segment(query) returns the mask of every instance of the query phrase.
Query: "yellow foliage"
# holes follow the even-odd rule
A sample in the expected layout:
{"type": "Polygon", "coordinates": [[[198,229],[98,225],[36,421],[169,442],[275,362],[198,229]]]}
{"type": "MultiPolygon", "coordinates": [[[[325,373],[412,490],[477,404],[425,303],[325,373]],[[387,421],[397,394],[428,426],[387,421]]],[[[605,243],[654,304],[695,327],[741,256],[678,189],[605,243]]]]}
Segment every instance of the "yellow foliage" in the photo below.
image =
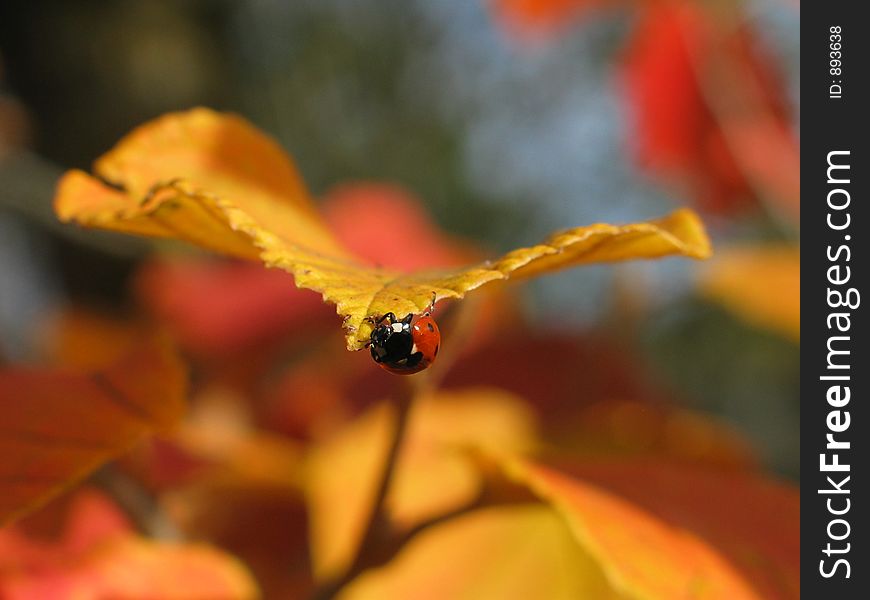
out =
{"type": "Polygon", "coordinates": [[[458,269],[409,273],[401,273],[368,265],[345,250],[332,234],[310,200],[292,162],[273,141],[241,118],[200,108],[188,112],[169,114],[137,128],[95,163],[96,178],[76,169],[67,173],[59,183],[54,210],[61,220],[127,233],[184,240],[220,253],[257,260],[293,273],[297,286],[320,292],[344,319],[347,347],[355,351],[365,346],[371,332],[370,320],[389,312],[401,315],[423,311],[433,299],[462,298],[468,292],[493,281],[536,276],[564,268],[592,263],[678,255],[702,259],[710,255],[709,241],[698,217],[690,210],[680,210],[659,220],[625,225],[596,224],[555,233],[540,244],[512,251],[496,259],[458,269]]]}

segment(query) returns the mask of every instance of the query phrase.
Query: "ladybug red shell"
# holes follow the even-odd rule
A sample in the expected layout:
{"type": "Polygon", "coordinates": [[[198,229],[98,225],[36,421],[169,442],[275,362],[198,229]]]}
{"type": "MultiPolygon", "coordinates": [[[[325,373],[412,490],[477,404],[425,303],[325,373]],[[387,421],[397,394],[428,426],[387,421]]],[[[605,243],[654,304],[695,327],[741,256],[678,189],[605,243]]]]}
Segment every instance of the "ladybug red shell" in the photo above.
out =
{"type": "Polygon", "coordinates": [[[428,368],[436,359],[440,345],[440,330],[428,311],[421,314],[410,313],[400,320],[391,312],[387,313],[377,321],[370,338],[370,349],[372,357],[382,368],[392,373],[404,375],[413,374],[428,368]]]}

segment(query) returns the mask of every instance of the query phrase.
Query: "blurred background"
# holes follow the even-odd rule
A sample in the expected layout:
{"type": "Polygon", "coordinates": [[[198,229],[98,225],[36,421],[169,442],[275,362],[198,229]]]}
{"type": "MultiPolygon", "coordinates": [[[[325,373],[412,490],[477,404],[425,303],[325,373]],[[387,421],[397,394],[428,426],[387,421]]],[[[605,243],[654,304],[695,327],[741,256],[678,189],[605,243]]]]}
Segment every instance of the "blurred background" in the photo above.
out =
{"type": "MultiPolygon", "coordinates": [[[[793,0],[727,0],[711,3],[598,0],[305,0],[183,0],[5,0],[0,8],[0,362],[41,361],[40,332],[51,326],[50,317],[72,305],[119,316],[140,310],[142,264],[154,249],[147,241],[82,231],[56,223],[51,207],[54,186],[63,169],[88,166],[133,127],[164,112],[200,105],[238,112],[278,139],[295,159],[315,198],[327,197],[339,186],[361,181],[390,183],[418,199],[440,230],[493,253],[536,242],[555,229],[598,222],[638,222],[686,205],[699,210],[724,261],[735,248],[735,260],[721,269],[684,260],[585,268],[549,276],[519,290],[516,325],[580,342],[584,350],[551,367],[586,374],[604,369],[618,390],[652,389],[672,403],[713,414],[749,438],[764,465],[795,479],[799,469],[799,331],[790,316],[799,304],[790,259],[798,256],[799,200],[797,165],[799,9],[793,0]],[[601,367],[606,355],[630,366],[601,367]]],[[[584,403],[588,381],[572,380],[567,395],[584,403]]]]}

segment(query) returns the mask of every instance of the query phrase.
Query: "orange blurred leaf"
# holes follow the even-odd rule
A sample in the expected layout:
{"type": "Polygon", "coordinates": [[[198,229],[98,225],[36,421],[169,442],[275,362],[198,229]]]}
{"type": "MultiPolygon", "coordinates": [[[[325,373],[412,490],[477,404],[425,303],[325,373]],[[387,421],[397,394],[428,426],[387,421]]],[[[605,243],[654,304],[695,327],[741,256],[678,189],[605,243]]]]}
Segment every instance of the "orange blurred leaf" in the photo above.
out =
{"type": "Polygon", "coordinates": [[[58,540],[37,539],[28,535],[26,530],[14,527],[0,531],[0,596],[7,600],[62,600],[72,598],[122,598],[133,599],[164,598],[168,599],[209,598],[233,600],[256,598],[258,594],[256,586],[244,566],[230,556],[202,544],[172,544],[149,541],[132,534],[115,508],[99,496],[88,491],[77,495],[70,509],[65,530],[58,540]]]}
{"type": "Polygon", "coordinates": [[[247,484],[294,490],[299,490],[302,467],[302,447],[288,438],[258,429],[248,422],[241,406],[228,402],[216,401],[207,394],[201,394],[197,399],[196,407],[185,421],[166,442],[174,444],[204,465],[210,465],[210,469],[204,469],[199,473],[200,479],[247,484]]]}
{"type": "Polygon", "coordinates": [[[600,224],[558,232],[539,245],[515,250],[498,259],[460,269],[407,273],[369,266],[343,248],[305,195],[293,166],[277,145],[239,117],[223,115],[202,108],[188,112],[167,115],[135,130],[94,165],[98,176],[120,188],[111,187],[80,171],[70,171],[60,180],[54,209],[62,220],[135,234],[182,239],[219,252],[261,261],[293,273],[297,286],[320,292],[343,315],[348,349],[360,350],[368,340],[372,325],[365,319],[391,312],[402,315],[426,309],[435,294],[437,299],[457,298],[491,281],[536,276],[555,270],[589,263],[679,255],[705,259],[710,253],[709,241],[698,217],[685,209],[657,221],[619,226],[600,224]]]}
{"type": "MultiPolygon", "coordinates": [[[[478,388],[418,398],[412,412],[392,489],[386,501],[391,517],[401,527],[408,527],[462,505],[475,497],[482,485],[482,479],[472,459],[460,449],[467,447],[519,452],[528,451],[535,442],[533,416],[521,401],[511,394],[495,389],[478,388]]],[[[311,517],[312,558],[316,576],[324,578],[336,574],[352,559],[373,501],[378,480],[387,452],[396,417],[389,404],[380,404],[330,438],[315,447],[309,460],[307,493],[311,517]]]]}
{"type": "Polygon", "coordinates": [[[137,340],[148,336],[148,331],[144,325],[132,319],[126,319],[118,315],[111,315],[84,307],[73,306],[64,308],[47,319],[40,332],[40,354],[46,364],[81,371],[97,370],[111,363],[134,347],[137,340]]]}
{"type": "Polygon", "coordinates": [[[0,523],[5,523],[38,506],[54,495],[83,478],[102,464],[127,450],[146,434],[172,426],[181,416],[185,407],[186,378],[184,369],[179,359],[163,340],[151,339],[105,369],[87,374],[49,370],[10,368],[0,371],[0,453],[4,458],[0,465],[0,523]]]}
{"type": "Polygon", "coordinates": [[[549,507],[533,504],[483,509],[446,522],[415,537],[387,567],[365,573],[349,585],[338,597],[342,600],[372,600],[410,598],[417,600],[467,599],[472,600],[526,600],[530,599],[565,600],[584,598],[599,600],[615,600],[624,597],[609,584],[601,568],[576,542],[562,519],[549,507]]]}
{"type": "Polygon", "coordinates": [[[672,526],[689,530],[714,546],[750,581],[760,596],[766,599],[792,600],[800,597],[800,495],[794,487],[751,472],[703,468],[657,460],[633,459],[589,461],[559,467],[561,471],[617,494],[672,526]]]}
{"type": "Polygon", "coordinates": [[[723,251],[712,264],[708,265],[702,270],[699,285],[702,293],[725,307],[751,324],[781,333],[795,341],[800,342],[800,248],[792,245],[730,247],[723,251]]]}
{"type": "Polygon", "coordinates": [[[613,588],[627,597],[647,599],[676,598],[699,598],[756,599],[760,597],[730,562],[705,541],[690,532],[670,525],[635,505],[602,489],[544,467],[516,459],[503,459],[501,463],[507,475],[517,482],[525,485],[543,501],[551,505],[562,515],[576,540],[601,567],[613,588]]]}

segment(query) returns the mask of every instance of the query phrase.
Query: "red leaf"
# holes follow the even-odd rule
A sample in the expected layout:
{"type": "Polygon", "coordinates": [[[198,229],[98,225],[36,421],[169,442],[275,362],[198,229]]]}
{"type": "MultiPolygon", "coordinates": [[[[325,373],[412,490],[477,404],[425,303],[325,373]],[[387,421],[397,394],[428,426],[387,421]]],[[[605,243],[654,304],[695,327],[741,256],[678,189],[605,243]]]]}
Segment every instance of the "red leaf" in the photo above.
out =
{"type": "Polygon", "coordinates": [[[162,341],[150,340],[105,370],[87,374],[49,370],[13,368],[0,371],[0,456],[4,457],[0,464],[0,523],[6,522],[35,507],[86,476],[102,464],[125,451],[147,434],[171,426],[183,414],[186,385],[184,370],[177,357],[162,341]]]}
{"type": "Polygon", "coordinates": [[[66,517],[66,523],[60,534],[48,539],[36,539],[21,525],[0,531],[0,597],[9,600],[65,600],[71,598],[201,598],[230,599],[253,598],[257,596],[255,584],[243,566],[231,557],[201,544],[170,544],[143,540],[130,531],[125,519],[112,504],[96,493],[85,491],[74,496],[66,517]]]}
{"type": "Polygon", "coordinates": [[[702,207],[717,212],[726,213],[745,208],[761,196],[776,200],[792,214],[799,209],[799,186],[797,178],[797,147],[791,135],[781,82],[771,62],[760,53],[752,31],[736,17],[731,20],[715,18],[708,7],[689,2],[650,3],[643,13],[626,54],[624,68],[625,90],[634,121],[633,141],[640,161],[656,174],[683,185],[702,207]]]}
{"type": "Polygon", "coordinates": [[[427,268],[459,266],[480,256],[472,250],[471,245],[453,238],[441,231],[424,209],[420,200],[399,186],[372,182],[360,182],[336,187],[327,194],[323,207],[325,218],[343,245],[355,254],[379,266],[407,272],[427,268]]]}

